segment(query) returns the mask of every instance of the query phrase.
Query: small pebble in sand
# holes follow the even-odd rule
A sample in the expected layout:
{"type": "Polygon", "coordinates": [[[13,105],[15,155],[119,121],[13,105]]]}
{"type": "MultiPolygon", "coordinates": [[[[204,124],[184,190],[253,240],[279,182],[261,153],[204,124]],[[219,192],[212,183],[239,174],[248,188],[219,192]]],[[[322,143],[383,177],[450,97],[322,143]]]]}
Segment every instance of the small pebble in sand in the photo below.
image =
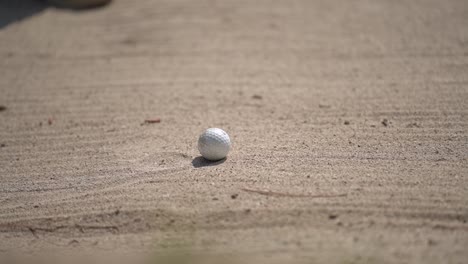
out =
{"type": "Polygon", "coordinates": [[[383,119],[381,123],[382,123],[383,126],[387,127],[389,123],[390,122],[386,119],[383,119]]]}
{"type": "Polygon", "coordinates": [[[338,218],[338,215],[336,214],[329,214],[328,218],[331,220],[338,218]]]}

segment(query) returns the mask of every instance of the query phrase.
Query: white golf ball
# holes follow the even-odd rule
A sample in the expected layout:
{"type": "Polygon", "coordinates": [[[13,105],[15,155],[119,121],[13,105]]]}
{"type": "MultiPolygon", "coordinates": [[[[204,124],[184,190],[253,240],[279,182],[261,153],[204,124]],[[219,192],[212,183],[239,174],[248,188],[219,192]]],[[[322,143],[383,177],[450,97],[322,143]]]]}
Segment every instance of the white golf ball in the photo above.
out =
{"type": "Polygon", "coordinates": [[[227,133],[221,129],[217,128],[210,128],[200,135],[198,142],[198,149],[203,157],[206,159],[214,161],[216,160],[220,160],[226,157],[231,147],[230,139],[227,133]]]}

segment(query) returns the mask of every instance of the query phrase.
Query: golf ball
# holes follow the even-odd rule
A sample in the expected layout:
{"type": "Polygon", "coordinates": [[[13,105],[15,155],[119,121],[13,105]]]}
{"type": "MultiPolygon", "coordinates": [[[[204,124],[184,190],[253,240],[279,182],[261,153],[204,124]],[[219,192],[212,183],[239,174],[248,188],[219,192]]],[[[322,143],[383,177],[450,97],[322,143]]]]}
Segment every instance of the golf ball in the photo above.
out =
{"type": "Polygon", "coordinates": [[[198,142],[198,149],[203,157],[206,159],[214,161],[216,160],[220,160],[226,157],[230,149],[231,145],[230,139],[227,133],[221,129],[217,128],[209,128],[200,135],[198,142]]]}

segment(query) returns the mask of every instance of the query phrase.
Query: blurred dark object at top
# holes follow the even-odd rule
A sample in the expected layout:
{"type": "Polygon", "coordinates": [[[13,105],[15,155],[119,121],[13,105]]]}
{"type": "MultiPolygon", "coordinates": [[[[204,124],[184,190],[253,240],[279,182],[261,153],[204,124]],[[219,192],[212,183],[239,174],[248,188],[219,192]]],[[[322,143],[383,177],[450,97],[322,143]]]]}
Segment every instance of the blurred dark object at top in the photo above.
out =
{"type": "Polygon", "coordinates": [[[5,27],[12,23],[16,22],[34,15],[41,12],[50,6],[54,6],[62,8],[66,8],[78,10],[100,7],[110,3],[113,0],[43,0],[0,0],[0,29],[5,27]]]}
{"type": "Polygon", "coordinates": [[[42,1],[32,0],[0,0],[0,29],[12,23],[19,21],[23,19],[34,15],[44,10],[48,5],[42,1]]]}
{"type": "Polygon", "coordinates": [[[55,6],[66,8],[78,9],[82,9],[98,7],[106,5],[112,1],[110,0],[48,0],[49,3],[55,6]]]}

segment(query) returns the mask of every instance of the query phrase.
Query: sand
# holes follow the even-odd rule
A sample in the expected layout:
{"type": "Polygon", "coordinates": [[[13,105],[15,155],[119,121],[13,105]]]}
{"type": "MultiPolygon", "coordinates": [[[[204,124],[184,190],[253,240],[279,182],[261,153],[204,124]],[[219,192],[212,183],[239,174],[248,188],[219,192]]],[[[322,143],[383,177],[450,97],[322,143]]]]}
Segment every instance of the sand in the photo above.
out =
{"type": "Polygon", "coordinates": [[[210,258],[227,257],[252,263],[466,263],[468,243],[468,10],[467,1],[363,1],[260,1],[117,0],[105,8],[76,12],[25,0],[15,3],[1,2],[0,18],[0,120],[0,253],[86,252],[106,255],[162,255],[182,248],[192,254],[210,258]],[[234,146],[226,160],[215,164],[202,161],[196,148],[197,137],[207,127],[220,127],[229,133],[234,146]],[[161,119],[160,123],[145,124],[144,119],[161,119]]]}

